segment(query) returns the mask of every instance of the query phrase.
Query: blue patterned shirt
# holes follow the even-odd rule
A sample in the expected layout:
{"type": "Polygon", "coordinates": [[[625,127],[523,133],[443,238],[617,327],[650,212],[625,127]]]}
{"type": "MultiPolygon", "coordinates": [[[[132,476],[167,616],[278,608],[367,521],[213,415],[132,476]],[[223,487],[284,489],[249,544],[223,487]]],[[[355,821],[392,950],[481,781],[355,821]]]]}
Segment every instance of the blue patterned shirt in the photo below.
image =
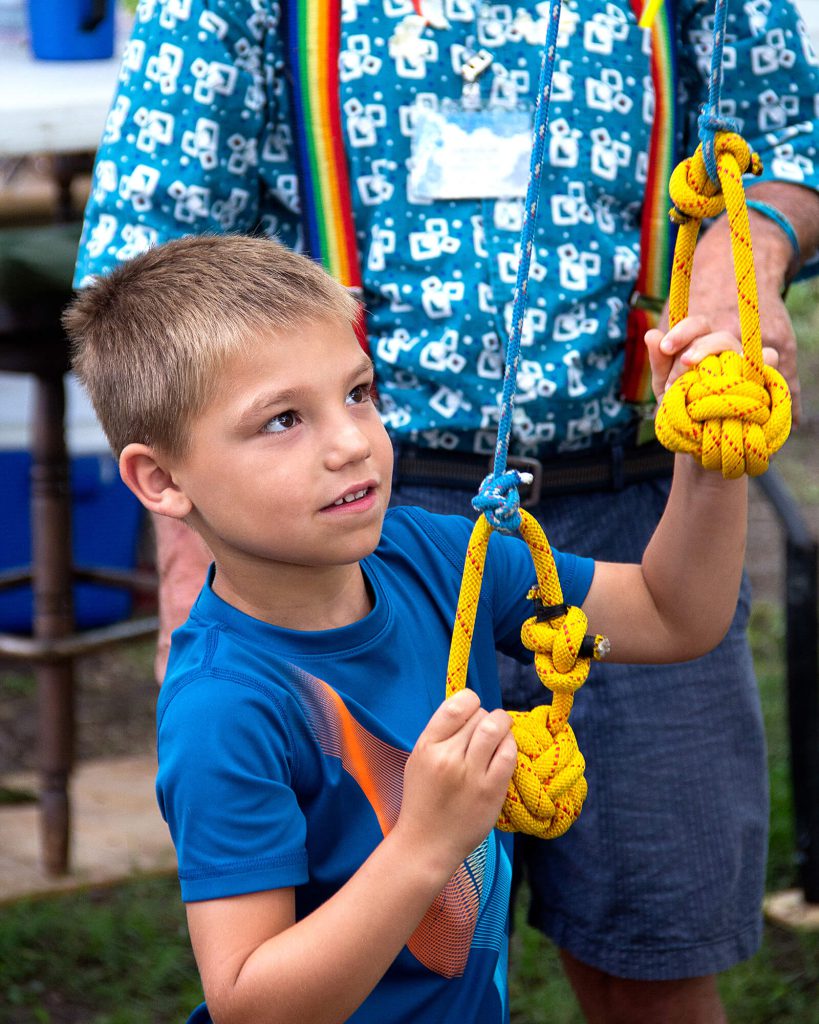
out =
{"type": "MultiPolygon", "coordinates": [[[[339,62],[342,118],[371,342],[386,425],[396,439],[436,448],[492,452],[519,247],[522,200],[505,198],[409,201],[406,186],[414,103],[438,109],[444,99],[461,97],[463,57],[483,47],[495,58],[480,82],[483,103],[527,104],[536,86],[549,2],[492,3],[487,0],[443,0],[445,27],[427,27],[409,50],[390,42],[414,9],[411,0],[343,0],[339,62]]],[[[563,4],[539,215],[523,337],[514,428],[516,452],[527,454],[587,449],[628,428],[637,414],[619,398],[626,316],[639,262],[640,216],[653,111],[650,32],[639,28],[629,0],[569,0],[563,4]]],[[[77,284],[168,238],[195,232],[266,232],[295,247],[300,244],[298,175],[294,159],[279,3],[267,0],[141,0],[99,152],[77,270],[77,284]]],[[[722,112],[738,119],[745,139],[763,157],[765,177],[819,188],[816,127],[819,75],[807,32],[790,0],[747,0],[728,15],[722,112]]],[[[675,4],[682,122],[678,150],[683,156],[694,149],[696,116],[707,91],[714,3],[680,0],[675,4]]]]}

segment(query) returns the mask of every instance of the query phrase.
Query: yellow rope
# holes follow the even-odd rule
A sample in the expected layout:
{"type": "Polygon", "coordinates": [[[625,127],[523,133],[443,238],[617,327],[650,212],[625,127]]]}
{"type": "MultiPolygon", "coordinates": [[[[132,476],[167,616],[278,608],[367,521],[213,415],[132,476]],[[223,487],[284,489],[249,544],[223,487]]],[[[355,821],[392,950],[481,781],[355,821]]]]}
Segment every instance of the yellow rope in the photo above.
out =
{"type": "MultiPolygon", "coordinates": [[[[743,353],[729,352],[705,358],[699,366],[678,378],[663,398],[656,417],[656,435],[670,450],[691,452],[706,469],[719,469],[728,478],[764,473],[770,455],[783,444],[790,430],[791,406],[787,385],[779,373],[764,365],[752,247],[742,177],[746,171],[761,172],[759,159],[738,135],[723,132],[716,135],[715,150],[720,186],[711,183],[700,149],[675,169],[669,188],[675,206],[671,218],[681,225],[675,250],[670,293],[670,321],[672,327],[687,315],[693,257],[701,219],[715,217],[727,208],[738,297],[743,353]]],[[[587,678],[591,656],[581,648],[586,638],[587,618],[580,608],[565,606],[550,546],[538,522],[522,509],[520,532],[528,544],[539,584],[527,595],[535,601],[536,614],[525,621],[520,632],[524,645],[535,653],[535,666],[542,683],[554,692],[553,702],[526,712],[511,712],[513,733],[518,747],[517,763],[496,827],[551,839],[564,833],[579,814],[587,791],[584,760],[568,721],[574,693],[587,678]]],[[[467,550],[448,663],[446,693],[448,698],[465,686],[488,543],[493,529],[482,515],[474,527],[467,550]]],[[[604,657],[608,644],[599,635],[594,638],[591,657],[604,657]]]]}
{"type": "MultiPolygon", "coordinates": [[[[574,693],[588,676],[590,658],[579,654],[588,628],[586,616],[578,607],[565,608],[546,621],[539,621],[537,613],[525,621],[520,632],[524,645],[535,653],[535,667],[541,680],[554,694],[553,704],[537,707],[529,712],[511,712],[518,751],[517,763],[497,825],[503,831],[518,831],[548,839],[562,835],[578,816],[586,794],[585,763],[568,720],[574,693]]],[[[488,544],[492,529],[483,515],[475,524],[467,549],[447,671],[446,697],[464,688],[488,544]]],[[[549,609],[561,609],[563,596],[551,549],[539,523],[522,509],[520,531],[527,543],[535,566],[538,584],[527,596],[549,609]]],[[[607,642],[599,636],[594,638],[594,657],[604,657],[607,642]]]]}
{"type": "Polygon", "coordinates": [[[665,394],[657,412],[655,426],[657,437],[669,450],[691,453],[706,469],[719,469],[725,478],[736,478],[746,473],[754,477],[766,471],[770,456],[782,446],[791,428],[791,398],[786,382],[777,371],[764,365],[752,244],[742,177],[745,172],[761,173],[761,162],[739,135],[722,131],[714,137],[719,186],[709,179],[700,147],[673,171],[669,188],[674,207],[670,218],[680,225],[673,262],[669,302],[671,327],[687,316],[694,251],[702,218],[713,218],[727,208],[740,321],[743,354],[729,352],[706,357],[698,366],[679,377],[665,394]]]}

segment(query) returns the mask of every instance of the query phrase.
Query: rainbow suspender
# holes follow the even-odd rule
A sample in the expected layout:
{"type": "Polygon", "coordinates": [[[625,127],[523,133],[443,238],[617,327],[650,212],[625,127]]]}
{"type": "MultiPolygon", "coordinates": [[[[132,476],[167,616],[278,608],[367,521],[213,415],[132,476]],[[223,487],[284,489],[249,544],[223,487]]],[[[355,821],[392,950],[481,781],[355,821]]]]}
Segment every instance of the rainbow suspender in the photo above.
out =
{"type": "Polygon", "coordinates": [[[672,0],[657,5],[651,0],[631,0],[636,16],[653,6],[652,35],[652,73],[655,95],[655,106],[641,226],[641,261],[628,318],[625,363],[621,387],[624,400],[639,403],[653,403],[648,358],[643,340],[646,330],[655,325],[668,295],[675,228],[669,218],[668,184],[675,165],[675,143],[678,113],[676,107],[676,54],[672,0]]]}
{"type": "MultiPolygon", "coordinates": [[[[345,155],[339,94],[338,63],[341,11],[340,0],[286,0],[287,32],[296,151],[299,167],[303,224],[307,249],[341,283],[361,295],[362,278],[353,220],[350,182],[345,155]]],[[[625,399],[635,402],[651,402],[650,374],[642,335],[655,323],[668,291],[673,244],[672,227],[668,217],[668,182],[673,169],[676,120],[675,56],[672,3],[666,0],[654,14],[652,26],[652,72],[655,89],[655,105],[641,234],[641,267],[635,286],[633,305],[629,315],[622,392],[625,399]]],[[[631,0],[637,17],[653,0],[631,0]]],[[[363,316],[357,333],[366,349],[363,316]]]]}
{"type": "MultiPolygon", "coordinates": [[[[286,0],[288,61],[291,84],[296,153],[299,171],[303,226],[307,251],[314,258],[320,261],[331,275],[361,298],[362,280],[352,212],[352,205],[341,118],[338,68],[341,9],[340,0],[286,0]]],[[[367,349],[363,307],[357,333],[363,347],[367,349]]]]}

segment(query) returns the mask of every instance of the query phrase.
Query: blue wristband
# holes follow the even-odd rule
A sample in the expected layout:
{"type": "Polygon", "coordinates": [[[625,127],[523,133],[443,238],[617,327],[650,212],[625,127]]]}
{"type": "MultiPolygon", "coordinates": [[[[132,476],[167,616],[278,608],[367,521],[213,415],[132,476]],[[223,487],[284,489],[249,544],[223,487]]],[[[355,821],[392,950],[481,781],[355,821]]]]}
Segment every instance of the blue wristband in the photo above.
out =
{"type": "Polygon", "coordinates": [[[801,265],[801,252],[796,232],[793,225],[782,212],[767,203],[752,199],[747,199],[746,204],[748,208],[754,210],[774,222],[786,235],[794,252],[797,266],[801,265]]]}

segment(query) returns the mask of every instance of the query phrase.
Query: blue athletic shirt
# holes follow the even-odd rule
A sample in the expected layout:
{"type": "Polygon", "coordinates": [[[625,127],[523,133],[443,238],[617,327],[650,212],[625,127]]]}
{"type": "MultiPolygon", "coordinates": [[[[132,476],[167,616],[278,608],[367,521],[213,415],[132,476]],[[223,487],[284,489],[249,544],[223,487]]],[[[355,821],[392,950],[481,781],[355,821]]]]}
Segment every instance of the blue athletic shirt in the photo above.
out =
{"type": "MultiPolygon", "coordinates": [[[[206,583],[185,625],[174,633],[168,672],[158,700],[158,799],[176,847],[183,900],[197,901],[294,886],[299,920],[333,895],[361,865],[398,818],[405,760],[443,697],[449,643],[471,523],[466,518],[437,515],[404,506],[388,510],[380,545],[362,564],[374,603],[367,617],[344,628],[313,632],[282,629],[244,614],[221,600],[206,583]]],[[[382,1024],[456,1021],[460,1024],[499,1024],[507,1020],[507,915],[511,873],[511,837],[493,830],[459,868],[375,990],[349,1020],[382,1024]]],[[[519,626],[533,611],[525,595],[536,579],[528,550],[521,538],[492,535],[472,649],[468,683],[488,710],[501,706],[495,649],[531,660],[520,641],[519,626]]],[[[585,598],[595,569],[593,560],[553,553],[566,600],[579,606],[585,598]]]]}

